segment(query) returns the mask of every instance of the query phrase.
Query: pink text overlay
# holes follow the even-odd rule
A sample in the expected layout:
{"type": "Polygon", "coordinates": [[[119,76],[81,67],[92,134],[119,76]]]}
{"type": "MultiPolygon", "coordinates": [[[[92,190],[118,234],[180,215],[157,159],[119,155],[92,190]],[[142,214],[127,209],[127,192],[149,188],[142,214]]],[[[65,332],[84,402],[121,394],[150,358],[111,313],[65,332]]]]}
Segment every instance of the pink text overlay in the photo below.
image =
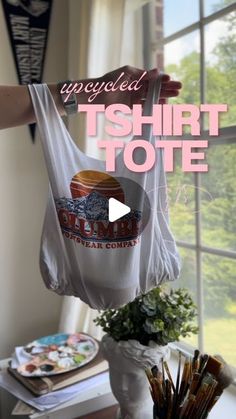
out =
{"type": "Polygon", "coordinates": [[[123,104],[118,103],[108,106],[106,109],[104,105],[87,104],[78,106],[78,112],[86,112],[87,120],[87,134],[90,136],[97,136],[97,117],[100,112],[104,113],[106,118],[110,123],[104,126],[106,133],[114,137],[123,137],[131,134],[139,138],[126,143],[120,140],[101,140],[97,142],[98,147],[106,150],[106,170],[110,172],[115,172],[116,154],[116,150],[123,149],[123,154],[124,162],[128,169],[135,172],[144,172],[150,170],[156,162],[156,148],[160,148],[164,150],[164,167],[166,172],[172,172],[174,169],[174,153],[175,149],[182,149],[182,172],[208,172],[208,164],[203,162],[205,155],[204,149],[208,148],[208,141],[199,139],[185,140],[156,140],[154,145],[147,141],[144,134],[144,127],[150,124],[153,136],[182,136],[184,126],[189,126],[191,135],[198,138],[201,134],[200,119],[201,113],[207,113],[209,121],[209,136],[219,136],[219,117],[222,112],[227,112],[227,104],[203,104],[199,106],[188,104],[163,105],[157,104],[153,105],[152,115],[144,116],[142,105],[133,105],[132,109],[123,104]],[[146,156],[145,161],[141,164],[135,164],[133,157],[134,151],[139,148],[144,149],[146,156]]]}
{"type": "Polygon", "coordinates": [[[120,74],[115,81],[101,81],[103,82],[95,81],[91,81],[81,82],[83,81],[75,82],[70,82],[72,83],[65,82],[60,91],[61,94],[66,94],[64,102],[67,102],[72,94],[79,94],[83,92],[87,94],[92,93],[88,97],[88,101],[89,103],[93,102],[96,97],[103,92],[114,92],[118,90],[123,91],[121,92],[127,91],[129,92],[134,91],[138,91],[142,86],[141,82],[148,71],[144,71],[141,75],[138,80],[129,80],[125,79],[125,72],[120,73],[120,74]]]}

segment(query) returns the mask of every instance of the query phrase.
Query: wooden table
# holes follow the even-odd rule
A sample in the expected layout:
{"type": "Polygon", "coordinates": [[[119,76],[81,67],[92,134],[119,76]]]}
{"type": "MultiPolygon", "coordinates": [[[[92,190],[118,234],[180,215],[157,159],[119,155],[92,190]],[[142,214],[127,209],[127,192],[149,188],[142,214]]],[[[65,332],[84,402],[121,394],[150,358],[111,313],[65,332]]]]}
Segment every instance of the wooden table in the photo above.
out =
{"type": "Polygon", "coordinates": [[[114,406],[109,407],[105,409],[95,412],[89,415],[87,415],[76,419],[115,419],[116,412],[118,407],[118,405],[114,405],[114,406]]]}

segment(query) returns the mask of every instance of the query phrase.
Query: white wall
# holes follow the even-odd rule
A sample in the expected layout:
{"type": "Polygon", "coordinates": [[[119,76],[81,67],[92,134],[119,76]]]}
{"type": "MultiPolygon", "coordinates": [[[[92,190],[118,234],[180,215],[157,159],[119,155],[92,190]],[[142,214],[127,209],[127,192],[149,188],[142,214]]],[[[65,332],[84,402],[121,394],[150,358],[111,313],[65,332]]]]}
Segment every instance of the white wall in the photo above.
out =
{"type": "MultiPolygon", "coordinates": [[[[46,289],[41,278],[38,265],[39,243],[46,201],[48,180],[38,135],[34,146],[31,141],[27,126],[0,131],[0,192],[1,196],[0,217],[0,346],[0,357],[8,356],[16,345],[24,344],[38,336],[57,331],[61,302],[62,298],[46,289]]],[[[44,74],[44,81],[49,82],[62,80],[67,78],[67,59],[68,1],[58,0],[53,3],[44,74]]],[[[0,85],[17,84],[16,74],[1,3],[0,5],[0,85]]]]}

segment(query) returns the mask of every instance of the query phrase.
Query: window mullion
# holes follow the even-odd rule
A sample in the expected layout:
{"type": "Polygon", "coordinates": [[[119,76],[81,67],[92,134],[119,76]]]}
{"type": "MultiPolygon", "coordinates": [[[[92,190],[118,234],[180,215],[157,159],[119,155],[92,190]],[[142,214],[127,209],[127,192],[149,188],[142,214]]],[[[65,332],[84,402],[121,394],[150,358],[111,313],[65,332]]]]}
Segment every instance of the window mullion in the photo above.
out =
{"type": "MultiPolygon", "coordinates": [[[[236,259],[236,251],[227,250],[216,248],[200,245],[200,251],[204,253],[213,254],[211,255],[216,255],[233,259],[236,259]]],[[[178,247],[182,247],[188,249],[196,250],[196,244],[191,243],[180,240],[176,240],[176,243],[178,247]]]]}
{"type": "Polygon", "coordinates": [[[196,250],[196,277],[197,285],[196,283],[197,295],[198,319],[199,334],[198,335],[198,343],[199,349],[202,353],[204,350],[204,341],[203,330],[204,318],[203,303],[204,305],[203,296],[203,284],[202,277],[201,254],[201,229],[200,206],[200,196],[199,192],[200,188],[200,178],[199,173],[194,173],[195,195],[195,228],[196,250]]]}
{"type": "MultiPolygon", "coordinates": [[[[204,322],[204,315],[203,284],[202,272],[201,251],[201,233],[200,194],[200,183],[201,185],[200,173],[194,173],[195,193],[195,216],[196,248],[196,265],[197,295],[198,317],[198,325],[199,329],[198,340],[199,351],[204,352],[204,332],[203,328],[204,322]]],[[[204,28],[203,22],[204,12],[204,7],[203,0],[199,0],[200,28],[200,102],[205,104],[205,86],[206,82],[205,71],[205,51],[204,28]]],[[[201,132],[204,128],[204,118],[202,113],[201,118],[201,132]]]]}
{"type": "MultiPolygon", "coordinates": [[[[200,101],[203,105],[206,101],[206,80],[205,61],[205,30],[203,22],[204,12],[204,0],[199,0],[200,10],[200,101]]],[[[201,116],[202,128],[202,132],[204,129],[204,113],[202,113],[201,116]]]]}

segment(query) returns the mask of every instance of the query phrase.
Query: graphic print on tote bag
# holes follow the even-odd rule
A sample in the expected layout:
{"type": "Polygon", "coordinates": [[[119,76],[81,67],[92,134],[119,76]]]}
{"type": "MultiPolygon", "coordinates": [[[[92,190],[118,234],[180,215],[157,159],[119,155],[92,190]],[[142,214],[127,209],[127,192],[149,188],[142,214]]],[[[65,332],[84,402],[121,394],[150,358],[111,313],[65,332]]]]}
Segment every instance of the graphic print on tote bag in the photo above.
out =
{"type": "Polygon", "coordinates": [[[91,170],[84,170],[73,176],[70,187],[72,198],[63,197],[55,200],[60,225],[63,233],[67,237],[75,240],[75,236],[87,241],[103,242],[112,241],[124,241],[137,239],[140,234],[143,227],[142,218],[142,212],[136,209],[127,214],[114,222],[109,222],[108,215],[108,204],[109,198],[113,198],[125,204],[125,193],[121,185],[117,179],[105,173],[91,170]]]}

